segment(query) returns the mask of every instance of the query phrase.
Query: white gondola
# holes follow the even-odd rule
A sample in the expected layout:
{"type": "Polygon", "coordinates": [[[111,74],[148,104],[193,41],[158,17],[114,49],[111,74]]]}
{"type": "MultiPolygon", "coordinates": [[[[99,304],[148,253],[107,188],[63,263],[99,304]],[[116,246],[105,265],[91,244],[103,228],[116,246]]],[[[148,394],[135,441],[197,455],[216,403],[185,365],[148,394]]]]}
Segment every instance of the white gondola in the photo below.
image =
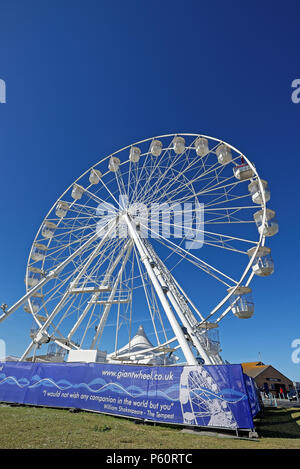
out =
{"type": "Polygon", "coordinates": [[[80,200],[84,192],[84,188],[81,186],[77,184],[74,184],[73,187],[72,191],[71,196],[74,200],[80,200]]]}
{"type": "Polygon", "coordinates": [[[69,204],[68,203],[63,201],[59,201],[57,204],[55,212],[57,217],[62,218],[66,215],[69,208],[69,204]]]}
{"type": "Polygon", "coordinates": [[[94,184],[98,184],[102,176],[102,175],[101,171],[98,170],[93,168],[90,173],[89,180],[90,183],[96,185],[94,184]]]}
{"type": "Polygon", "coordinates": [[[67,353],[67,350],[61,346],[53,342],[49,344],[47,351],[47,356],[46,354],[47,361],[58,362],[63,362],[67,353]]]}
{"type": "Polygon", "coordinates": [[[39,328],[37,324],[35,325],[34,326],[30,328],[30,336],[32,340],[35,339],[36,336],[38,332],[39,328]]]}
{"type": "Polygon", "coordinates": [[[220,144],[217,148],[216,150],[216,154],[218,159],[218,162],[223,165],[224,165],[230,162],[232,159],[231,149],[226,145],[225,144],[220,144]]]}
{"type": "Polygon", "coordinates": [[[152,155],[157,157],[160,156],[160,155],[162,151],[162,142],[158,140],[153,140],[151,143],[150,148],[150,152],[152,155]]]}
{"type": "Polygon", "coordinates": [[[50,221],[46,220],[42,228],[42,236],[47,239],[48,239],[52,238],[54,234],[57,227],[57,225],[50,221]]]}
{"type": "Polygon", "coordinates": [[[35,261],[42,261],[45,259],[47,250],[47,246],[46,246],[43,244],[39,243],[35,243],[33,247],[31,255],[31,259],[35,261]]]}
{"type": "Polygon", "coordinates": [[[41,306],[41,298],[37,297],[32,297],[30,301],[31,307],[31,309],[29,304],[30,303],[25,303],[24,310],[26,312],[31,313],[31,310],[34,314],[38,312],[40,310],[41,306]]]}
{"type": "Polygon", "coordinates": [[[235,316],[241,319],[248,319],[252,317],[254,312],[254,304],[251,295],[252,290],[249,287],[241,286],[238,287],[232,287],[227,290],[230,294],[234,290],[236,291],[232,294],[229,299],[230,303],[232,312],[235,316]]]}
{"type": "MultiPolygon", "coordinates": [[[[254,181],[253,181],[249,184],[248,189],[251,195],[253,203],[258,204],[263,204],[263,198],[262,193],[260,189],[259,182],[260,181],[256,180],[254,181]]],[[[266,202],[270,200],[270,192],[267,181],[263,180],[261,180],[262,185],[265,198],[265,202],[266,202]]]]}
{"type": "Polygon", "coordinates": [[[251,178],[254,176],[254,172],[251,168],[247,163],[241,163],[243,164],[234,167],[233,170],[234,176],[239,180],[246,180],[251,178]]]}
{"type": "Polygon", "coordinates": [[[35,267],[31,267],[31,265],[28,269],[28,274],[26,278],[25,276],[25,284],[27,280],[27,282],[28,286],[33,287],[39,283],[42,277],[42,275],[43,271],[40,269],[35,267]]]}
{"type": "Polygon", "coordinates": [[[196,152],[198,156],[202,157],[206,156],[209,152],[208,140],[207,139],[203,137],[198,137],[195,142],[195,146],[196,152]]]}
{"type": "Polygon", "coordinates": [[[212,355],[216,355],[220,353],[220,346],[219,331],[214,328],[212,329],[207,329],[204,334],[203,334],[199,337],[201,337],[200,341],[204,346],[207,351],[208,352],[212,355]]]}
{"type": "Polygon", "coordinates": [[[185,139],[182,137],[176,136],[178,137],[174,137],[173,142],[172,140],[173,148],[176,154],[180,154],[184,152],[185,150],[185,139]]]}
{"type": "Polygon", "coordinates": [[[129,158],[131,162],[136,163],[139,161],[141,152],[140,148],[136,147],[131,147],[130,151],[129,158]]]}
{"type": "MultiPolygon", "coordinates": [[[[254,263],[252,265],[252,269],[255,274],[259,276],[263,277],[271,275],[274,271],[274,264],[273,260],[271,256],[271,248],[264,246],[259,247],[254,259],[254,263]]],[[[253,248],[249,249],[247,253],[251,259],[256,249],[254,246],[253,248]]]]}
{"type": "Polygon", "coordinates": [[[109,170],[113,172],[117,172],[119,168],[120,164],[120,159],[116,157],[111,157],[109,161],[109,165],[108,166],[109,170]]]}
{"type": "Polygon", "coordinates": [[[269,237],[273,236],[278,233],[279,228],[277,220],[275,218],[275,211],[270,209],[266,209],[266,213],[265,222],[263,226],[263,210],[260,210],[254,213],[254,219],[258,229],[259,233],[264,235],[265,236],[269,237]]]}

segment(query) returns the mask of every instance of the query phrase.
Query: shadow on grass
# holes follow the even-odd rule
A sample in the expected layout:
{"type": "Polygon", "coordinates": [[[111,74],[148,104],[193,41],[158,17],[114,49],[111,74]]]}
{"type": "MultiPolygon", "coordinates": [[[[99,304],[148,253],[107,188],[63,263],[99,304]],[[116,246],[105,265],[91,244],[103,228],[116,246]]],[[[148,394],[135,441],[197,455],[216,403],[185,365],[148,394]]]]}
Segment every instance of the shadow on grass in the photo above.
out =
{"type": "Polygon", "coordinates": [[[255,420],[255,426],[258,433],[260,437],[265,438],[283,438],[300,439],[300,409],[295,408],[283,409],[265,408],[262,412],[259,419],[255,420]],[[297,416],[294,414],[298,414],[297,416]]]}

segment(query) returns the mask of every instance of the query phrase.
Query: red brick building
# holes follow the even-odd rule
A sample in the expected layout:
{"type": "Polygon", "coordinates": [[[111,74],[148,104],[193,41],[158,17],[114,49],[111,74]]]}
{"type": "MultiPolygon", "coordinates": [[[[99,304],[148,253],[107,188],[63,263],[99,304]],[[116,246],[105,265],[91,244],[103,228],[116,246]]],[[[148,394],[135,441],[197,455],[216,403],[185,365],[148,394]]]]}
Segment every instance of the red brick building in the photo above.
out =
{"type": "Polygon", "coordinates": [[[259,361],[253,362],[242,363],[242,367],[245,374],[252,377],[255,381],[257,385],[260,390],[268,393],[271,392],[275,397],[279,397],[280,390],[282,389],[284,395],[286,396],[287,392],[293,388],[293,382],[273,367],[270,365],[266,365],[259,361]]]}

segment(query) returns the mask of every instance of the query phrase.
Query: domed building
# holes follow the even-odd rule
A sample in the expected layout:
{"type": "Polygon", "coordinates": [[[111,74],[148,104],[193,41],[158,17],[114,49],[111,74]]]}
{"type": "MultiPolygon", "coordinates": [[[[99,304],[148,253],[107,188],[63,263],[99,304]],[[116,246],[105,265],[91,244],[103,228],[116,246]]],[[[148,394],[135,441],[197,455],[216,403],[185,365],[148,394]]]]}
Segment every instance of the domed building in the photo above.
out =
{"type": "Polygon", "coordinates": [[[160,348],[153,350],[154,346],[149,340],[142,325],[140,325],[136,334],[128,344],[119,349],[115,352],[107,355],[107,362],[112,363],[130,363],[152,365],[174,365],[178,359],[173,353],[174,349],[167,346],[163,346],[160,348]]]}

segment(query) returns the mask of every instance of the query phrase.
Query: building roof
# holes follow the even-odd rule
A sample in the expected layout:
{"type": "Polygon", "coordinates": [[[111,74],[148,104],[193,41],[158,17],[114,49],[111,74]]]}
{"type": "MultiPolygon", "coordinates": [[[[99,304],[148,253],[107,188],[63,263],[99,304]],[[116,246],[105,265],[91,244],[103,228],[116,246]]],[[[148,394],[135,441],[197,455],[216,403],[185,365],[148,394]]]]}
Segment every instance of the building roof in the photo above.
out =
{"type": "MultiPolygon", "coordinates": [[[[128,344],[121,348],[117,351],[117,355],[119,356],[126,353],[130,352],[134,353],[135,352],[139,352],[153,347],[153,346],[147,337],[144,330],[142,325],[140,325],[137,333],[131,340],[128,344]]],[[[115,354],[110,354],[109,356],[115,354]]]]}
{"type": "Polygon", "coordinates": [[[243,369],[244,373],[253,378],[256,378],[261,374],[267,370],[268,370],[267,376],[268,375],[269,376],[275,372],[276,373],[286,380],[290,381],[292,384],[292,381],[280,372],[270,365],[266,365],[260,361],[256,361],[258,362],[249,362],[243,363],[241,364],[243,369]]]}
{"type": "Polygon", "coordinates": [[[177,357],[173,355],[171,356],[172,349],[168,349],[168,346],[163,352],[162,349],[158,351],[149,340],[146,334],[142,325],[140,325],[138,329],[137,333],[131,340],[128,344],[114,352],[107,355],[107,359],[121,359],[125,357],[129,359],[128,355],[132,354],[132,359],[133,363],[139,363],[155,365],[168,365],[175,364],[178,359],[177,357]]]}
{"type": "Polygon", "coordinates": [[[249,376],[253,377],[254,378],[256,377],[268,368],[269,368],[270,365],[266,365],[260,361],[255,361],[257,362],[249,362],[243,363],[241,364],[244,372],[249,376]]]}
{"type": "Polygon", "coordinates": [[[9,355],[7,356],[6,356],[4,361],[9,362],[13,362],[11,361],[15,362],[20,360],[20,358],[15,356],[9,355]]]}

